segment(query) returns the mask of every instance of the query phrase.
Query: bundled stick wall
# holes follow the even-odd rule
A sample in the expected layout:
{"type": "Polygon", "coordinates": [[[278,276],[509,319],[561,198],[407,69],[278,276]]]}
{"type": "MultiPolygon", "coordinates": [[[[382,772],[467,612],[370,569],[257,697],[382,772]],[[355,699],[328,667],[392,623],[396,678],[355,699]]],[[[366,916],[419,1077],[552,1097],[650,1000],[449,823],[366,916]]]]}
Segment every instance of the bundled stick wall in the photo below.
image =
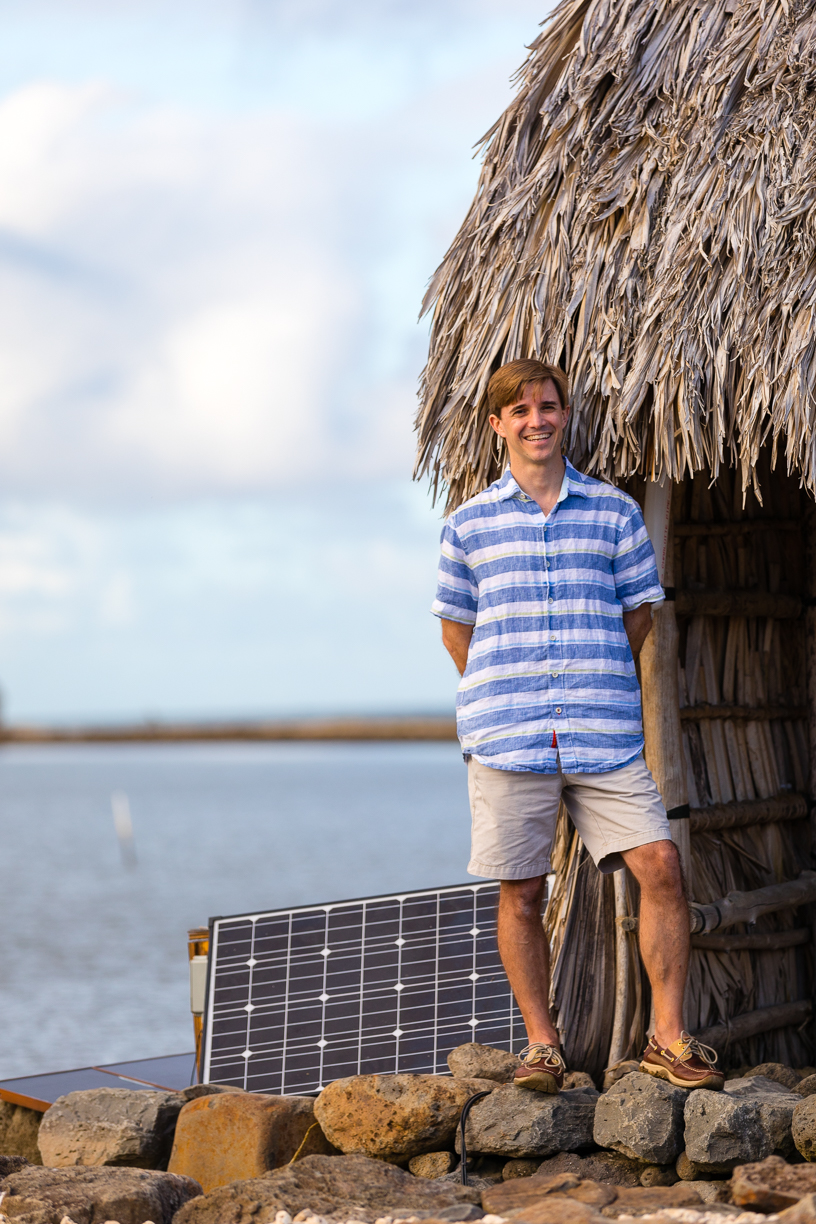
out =
{"type": "MultiPolygon", "coordinates": [[[[689,875],[695,902],[713,902],[734,890],[748,891],[796,879],[811,863],[807,798],[811,798],[805,615],[804,496],[795,479],[771,469],[767,449],[761,453],[757,474],[762,502],[750,491],[745,500],[735,473],[722,467],[715,483],[702,472],[675,490],[673,517],[672,595],[678,624],[677,693],[650,691],[657,673],[644,667],[644,705],[679,698],[683,761],[690,810],[685,839],[690,845],[689,875]]],[[[763,915],[752,925],[735,925],[724,935],[695,938],[686,1001],[688,1027],[694,1032],[717,1032],[726,1065],[778,1061],[804,1066],[814,1058],[807,1004],[813,992],[813,952],[808,911],[802,906],[763,915]],[[753,1021],[735,1019],[757,1012],[753,1021]]],[[[559,873],[546,921],[553,948],[553,1002],[572,1063],[596,1074],[606,1065],[614,1023],[609,978],[614,971],[616,919],[612,881],[591,881],[595,871],[563,810],[554,867],[559,873]]],[[[628,1044],[616,1050],[617,1057],[638,1055],[649,1023],[649,988],[635,954],[626,970],[629,988],[624,995],[628,1044]]],[[[629,913],[627,939],[635,941],[637,890],[629,879],[626,892],[629,913]]],[[[627,488],[642,502],[645,482],[632,480],[627,488]]],[[[667,721],[646,719],[647,761],[649,728],[667,721]]]]}

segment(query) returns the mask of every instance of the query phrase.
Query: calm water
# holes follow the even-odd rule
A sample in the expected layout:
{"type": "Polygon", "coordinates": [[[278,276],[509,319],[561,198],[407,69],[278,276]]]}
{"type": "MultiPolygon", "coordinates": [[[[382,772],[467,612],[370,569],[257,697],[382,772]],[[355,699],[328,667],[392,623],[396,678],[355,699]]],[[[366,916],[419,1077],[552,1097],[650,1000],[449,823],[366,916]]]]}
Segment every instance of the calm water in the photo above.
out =
{"type": "Polygon", "coordinates": [[[186,937],[188,927],[205,924],[210,916],[462,882],[470,844],[465,770],[457,745],[223,745],[2,748],[0,761],[0,1078],[192,1049],[186,937]],[[111,793],[125,791],[130,801],[137,863],[129,869],[120,852],[111,807],[111,793]]]}

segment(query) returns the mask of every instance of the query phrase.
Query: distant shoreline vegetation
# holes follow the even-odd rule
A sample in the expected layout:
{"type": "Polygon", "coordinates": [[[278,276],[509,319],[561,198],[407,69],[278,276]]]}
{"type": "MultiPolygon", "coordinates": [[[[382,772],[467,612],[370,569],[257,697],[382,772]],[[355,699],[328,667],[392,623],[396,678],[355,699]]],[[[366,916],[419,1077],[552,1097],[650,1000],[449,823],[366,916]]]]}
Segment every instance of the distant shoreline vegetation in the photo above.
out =
{"type": "Polygon", "coordinates": [[[163,742],[216,741],[341,741],[354,742],[377,741],[452,741],[457,739],[454,716],[394,716],[307,718],[283,720],[245,720],[209,722],[170,722],[148,721],[140,723],[59,727],[14,725],[0,726],[0,744],[163,742]]]}

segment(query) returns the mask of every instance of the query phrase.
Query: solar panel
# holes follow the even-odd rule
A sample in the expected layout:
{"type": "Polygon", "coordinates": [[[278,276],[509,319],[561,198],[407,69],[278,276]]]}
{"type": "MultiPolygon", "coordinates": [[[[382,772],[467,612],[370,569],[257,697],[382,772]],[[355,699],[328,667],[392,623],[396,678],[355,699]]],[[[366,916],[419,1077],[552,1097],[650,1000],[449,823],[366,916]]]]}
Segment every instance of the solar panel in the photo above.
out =
{"type": "Polygon", "coordinates": [[[524,1028],[499,958],[496,940],[497,882],[488,882],[212,920],[202,1063],[202,1079],[280,1095],[316,1093],[332,1080],[358,1074],[404,1072],[447,1073],[446,1055],[458,1045],[475,1040],[512,1051],[524,1043],[524,1028]]]}

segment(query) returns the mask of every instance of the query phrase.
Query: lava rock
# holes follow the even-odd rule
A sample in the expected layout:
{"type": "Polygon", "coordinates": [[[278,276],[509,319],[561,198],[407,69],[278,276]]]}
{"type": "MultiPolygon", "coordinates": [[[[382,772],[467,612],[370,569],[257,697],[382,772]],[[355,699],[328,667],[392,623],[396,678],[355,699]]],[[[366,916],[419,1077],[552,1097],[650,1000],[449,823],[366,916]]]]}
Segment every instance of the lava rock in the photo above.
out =
{"type": "Polygon", "coordinates": [[[4,1178],[11,1174],[30,1166],[30,1162],[24,1157],[19,1155],[4,1155],[0,1154],[0,1179],[4,1178]]]}
{"type": "Polygon", "coordinates": [[[440,1178],[451,1172],[457,1162],[455,1156],[451,1151],[428,1152],[412,1158],[408,1164],[409,1171],[415,1176],[431,1179],[440,1178]]]}
{"type": "Polygon", "coordinates": [[[800,1074],[792,1068],[784,1064],[778,1063],[764,1063],[745,1071],[744,1078],[763,1077],[777,1083],[790,1090],[794,1090],[801,1080],[800,1074]]]}
{"type": "Polygon", "coordinates": [[[59,1224],[66,1215],[76,1224],[94,1224],[99,1221],[116,1221],[120,1224],[170,1224],[176,1212],[191,1199],[201,1195],[201,1187],[191,1179],[164,1172],[132,1168],[90,1167],[54,1168],[30,1167],[7,1177],[3,1183],[3,1211],[23,1224],[28,1216],[37,1224],[59,1224]]]}
{"type": "Polygon", "coordinates": [[[541,1162],[534,1159],[513,1159],[506,1162],[502,1169],[502,1180],[507,1181],[522,1178],[530,1177],[536,1174],[539,1170],[541,1162]]]}
{"type": "Polygon", "coordinates": [[[396,1163],[406,1163],[415,1155],[451,1147],[464,1103],[475,1093],[496,1089],[496,1081],[481,1079],[464,1079],[403,1073],[391,1075],[363,1075],[338,1080],[324,1088],[314,1105],[315,1116],[329,1142],[346,1155],[357,1153],[396,1163]]]}
{"type": "Polygon", "coordinates": [[[649,1164],[644,1168],[640,1178],[640,1184],[645,1187],[662,1186],[672,1186],[680,1180],[674,1164],[659,1165],[649,1164]]]}
{"type": "Polygon", "coordinates": [[[732,1163],[701,1163],[690,1160],[686,1152],[681,1152],[677,1159],[675,1168],[679,1178],[686,1181],[705,1180],[731,1173],[733,1167],[732,1163]]]}
{"type": "Polygon", "coordinates": [[[529,1178],[512,1180],[482,1193],[482,1206],[489,1213],[512,1219],[521,1215],[525,1220],[529,1218],[527,1209],[549,1196],[565,1196],[585,1203],[599,1210],[616,1199],[616,1189],[610,1186],[604,1187],[589,1179],[583,1179],[570,1171],[548,1176],[537,1174],[529,1178]]]}
{"type": "Polygon", "coordinates": [[[639,1060],[624,1060],[607,1068],[604,1073],[603,1080],[603,1091],[606,1092],[614,1084],[627,1075],[638,1072],[640,1068],[640,1064],[639,1060]]]}
{"type": "Polygon", "coordinates": [[[512,1181],[482,1194],[482,1205],[489,1213],[525,1223],[537,1219],[544,1201],[578,1201],[607,1216],[643,1214],[667,1207],[699,1206],[700,1200],[695,1188],[680,1184],[675,1186],[625,1187],[599,1183],[589,1179],[582,1179],[575,1174],[565,1172],[558,1175],[547,1177],[537,1175],[531,1178],[512,1181]]]}
{"type": "Polygon", "coordinates": [[[39,1111],[20,1105],[12,1104],[4,1100],[0,1100],[0,1155],[11,1157],[24,1157],[29,1163],[39,1165],[42,1161],[37,1143],[38,1132],[44,1115],[39,1111]]]}
{"type": "Polygon", "coordinates": [[[648,1166],[644,1162],[632,1159],[620,1153],[609,1151],[596,1151],[585,1155],[563,1152],[542,1162],[537,1171],[543,1175],[550,1175],[563,1172],[573,1172],[583,1179],[590,1179],[606,1184],[634,1187],[640,1185],[643,1172],[648,1166]]]}
{"type": "Polygon", "coordinates": [[[230,1093],[201,1097],[186,1104],[179,1115],[169,1166],[170,1171],[193,1178],[201,1185],[205,1193],[228,1182],[257,1177],[290,1161],[295,1155],[330,1154],[336,1151],[327,1141],[314,1116],[314,1103],[311,1098],[289,1097],[245,1093],[235,1094],[230,1093]]]}
{"type": "Polygon", "coordinates": [[[792,1136],[796,1149],[809,1162],[816,1160],[816,1096],[809,1096],[794,1107],[792,1118],[792,1136]]]}
{"type": "Polygon", "coordinates": [[[793,1151],[791,1125],[794,1108],[803,1103],[798,1095],[784,1090],[775,1082],[758,1076],[727,1081],[723,1090],[716,1093],[702,1088],[690,1093],[685,1109],[685,1152],[691,1161],[710,1165],[737,1164],[760,1160],[772,1154],[790,1155],[793,1151]]]}
{"type": "MultiPolygon", "coordinates": [[[[598,1094],[596,1090],[574,1089],[551,1095],[532,1091],[507,1084],[498,1088],[488,1097],[476,1102],[468,1114],[465,1137],[468,1149],[474,1153],[493,1154],[517,1158],[546,1157],[561,1151],[574,1151],[593,1146],[593,1122],[598,1094]]],[[[460,1151],[460,1134],[456,1133],[456,1149],[460,1151]]]]}
{"type": "Polygon", "coordinates": [[[578,1088],[593,1091],[597,1091],[595,1083],[591,1076],[587,1072],[581,1071],[570,1071],[565,1074],[563,1085],[564,1089],[573,1089],[578,1088]]]}
{"type": "Polygon", "coordinates": [[[730,1181],[723,1179],[716,1179],[712,1180],[698,1180],[693,1187],[704,1203],[727,1203],[731,1202],[730,1181]]]}
{"type": "Polygon", "coordinates": [[[311,1155],[259,1178],[234,1182],[188,1203],[177,1214],[174,1224],[246,1224],[255,1219],[272,1219],[277,1211],[285,1211],[295,1218],[300,1211],[308,1211],[330,1220],[353,1220],[368,1224],[387,1214],[393,1218],[419,1216],[439,1218],[439,1213],[471,1203],[479,1207],[479,1192],[473,1188],[416,1177],[392,1164],[357,1154],[337,1156],[311,1155]]]}
{"type": "Polygon", "coordinates": [[[766,1213],[782,1211],[807,1195],[816,1193],[816,1169],[812,1169],[806,1164],[789,1164],[778,1156],[770,1156],[763,1161],[739,1166],[734,1171],[730,1180],[733,1203],[766,1213]]]}
{"type": "Polygon", "coordinates": [[[806,1097],[816,1094],[816,1073],[806,1077],[800,1081],[793,1090],[799,1095],[806,1097]]]}
{"type": "Polygon", "coordinates": [[[595,1116],[594,1139],[599,1146],[612,1149],[632,1158],[655,1164],[666,1164],[674,1161],[683,1147],[683,1130],[684,1108],[689,1092],[649,1074],[634,1072],[619,1080],[599,1099],[595,1116]]]}
{"type": "Polygon", "coordinates": [[[501,1083],[506,1083],[512,1081],[515,1069],[519,1066],[519,1058],[512,1053],[473,1042],[458,1046],[448,1055],[447,1062],[454,1077],[462,1079],[486,1079],[501,1083]]]}
{"type": "Polygon", "coordinates": [[[205,1083],[193,1085],[181,1090],[181,1094],[186,1102],[205,1096],[228,1093],[245,1093],[244,1089],[236,1086],[205,1083]]]}
{"type": "Polygon", "coordinates": [[[800,1199],[798,1203],[779,1214],[778,1219],[778,1224],[816,1224],[816,1194],[810,1194],[800,1199]]]}
{"type": "Polygon", "coordinates": [[[78,1166],[121,1166],[154,1169],[167,1167],[177,1119],[184,1102],[182,1094],[157,1090],[133,1090],[114,1087],[74,1092],[60,1098],[45,1112],[38,1134],[38,1144],[44,1165],[54,1168],[78,1166]]]}

